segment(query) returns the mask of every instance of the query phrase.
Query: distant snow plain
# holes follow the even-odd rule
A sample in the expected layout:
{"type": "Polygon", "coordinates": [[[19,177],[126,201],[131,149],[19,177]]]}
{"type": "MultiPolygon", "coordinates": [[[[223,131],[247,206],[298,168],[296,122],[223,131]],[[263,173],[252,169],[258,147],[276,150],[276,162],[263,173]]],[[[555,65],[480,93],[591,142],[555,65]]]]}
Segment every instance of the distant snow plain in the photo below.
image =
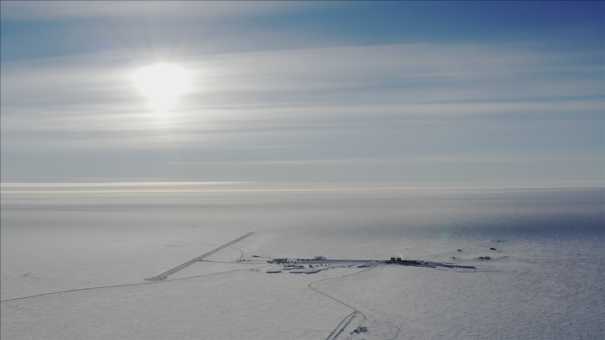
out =
{"type": "Polygon", "coordinates": [[[605,339],[605,190],[600,188],[464,190],[448,190],[389,187],[378,188],[327,188],[303,191],[301,187],[264,190],[234,183],[212,190],[189,184],[192,190],[162,188],[150,190],[108,190],[40,189],[6,190],[2,191],[1,260],[1,339],[325,339],[354,308],[366,318],[353,321],[367,327],[367,332],[355,334],[346,328],[337,338],[351,339],[605,339]],[[271,257],[311,257],[320,255],[332,258],[363,258],[382,259],[394,256],[477,265],[476,272],[383,265],[371,268],[336,268],[313,274],[267,274],[264,259],[271,257]],[[251,230],[256,234],[162,281],[152,284],[145,279],[186,261],[251,230]],[[492,256],[492,261],[477,261],[477,256],[492,256]],[[309,285],[337,299],[332,299],[310,289],[309,285]]]}

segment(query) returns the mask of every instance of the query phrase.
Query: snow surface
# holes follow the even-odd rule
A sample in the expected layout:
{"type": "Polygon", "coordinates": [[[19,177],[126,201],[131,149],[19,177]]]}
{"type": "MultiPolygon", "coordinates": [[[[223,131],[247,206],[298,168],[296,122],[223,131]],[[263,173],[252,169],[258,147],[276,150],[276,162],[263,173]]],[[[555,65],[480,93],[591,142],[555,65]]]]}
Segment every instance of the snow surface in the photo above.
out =
{"type": "Polygon", "coordinates": [[[559,192],[421,193],[414,192],[346,193],[238,193],[138,194],[2,195],[2,274],[1,339],[167,339],[326,339],[343,320],[351,322],[336,338],[359,339],[605,339],[605,270],[603,190],[566,191],[559,192]],[[335,268],[312,274],[266,273],[272,266],[263,262],[269,257],[311,257],[320,255],[335,258],[386,258],[393,256],[475,265],[477,271],[421,268],[386,265],[368,268],[335,268]],[[177,273],[165,281],[151,282],[144,280],[244,234],[252,230],[256,234],[177,273]],[[359,325],[367,326],[367,333],[350,334],[359,325]],[[491,256],[491,261],[478,261],[478,256],[491,256]]]}

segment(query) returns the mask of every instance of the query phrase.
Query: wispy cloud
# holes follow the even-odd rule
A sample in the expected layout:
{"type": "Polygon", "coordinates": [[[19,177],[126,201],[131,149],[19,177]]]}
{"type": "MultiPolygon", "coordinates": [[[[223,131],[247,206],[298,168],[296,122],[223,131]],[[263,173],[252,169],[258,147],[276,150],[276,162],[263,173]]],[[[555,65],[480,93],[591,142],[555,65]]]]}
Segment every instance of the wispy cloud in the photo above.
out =
{"type": "MultiPolygon", "coordinates": [[[[61,33],[79,34],[82,24],[101,25],[81,36],[69,36],[44,48],[66,53],[38,54],[39,49],[25,50],[26,58],[2,59],[1,68],[2,176],[14,180],[39,176],[41,164],[48,178],[68,176],[142,177],[233,180],[350,178],[355,181],[371,176],[373,180],[423,180],[485,178],[514,180],[531,166],[533,179],[544,173],[552,180],[600,179],[595,169],[604,164],[598,154],[605,150],[602,134],[605,102],[605,51],[600,46],[573,49],[541,42],[489,39],[474,41],[403,41],[387,43],[370,37],[365,43],[306,35],[307,31],[271,29],[283,16],[302,26],[304,9],[342,6],[310,3],[154,2],[141,7],[137,2],[116,3],[52,2],[2,2],[3,26],[16,23],[8,37],[3,32],[3,50],[20,48],[18,32],[30,24],[49,24],[61,33]],[[177,109],[164,115],[151,112],[130,81],[134,68],[156,61],[178,62],[193,74],[195,91],[182,98],[177,109]],[[70,45],[81,46],[89,35],[96,38],[94,53],[84,48],[68,53],[70,45]],[[123,37],[131,33],[134,44],[112,44],[123,37]]],[[[32,42],[46,37],[33,35],[32,42]]]]}
{"type": "Polygon", "coordinates": [[[248,1],[205,1],[201,2],[181,1],[152,1],[144,3],[140,1],[104,1],[100,2],[92,1],[2,1],[3,19],[12,20],[54,20],[76,18],[142,18],[157,17],[175,19],[186,17],[191,17],[211,19],[217,19],[232,16],[240,17],[247,15],[279,12],[295,6],[300,8],[301,5],[287,2],[261,1],[252,3],[248,1]]]}
{"type": "MultiPolygon", "coordinates": [[[[342,47],[204,56],[189,56],[182,61],[196,77],[196,92],[184,101],[179,114],[182,124],[172,125],[177,128],[211,130],[222,123],[224,130],[239,120],[243,128],[270,128],[269,119],[280,129],[298,124],[313,127],[354,123],[360,120],[381,118],[387,121],[398,119],[473,118],[494,115],[515,117],[535,114],[542,118],[601,113],[605,88],[601,79],[605,70],[600,62],[586,63],[584,54],[559,51],[546,52],[526,47],[495,48],[491,46],[470,45],[450,46],[423,44],[342,47]]],[[[134,65],[123,66],[118,53],[103,58],[73,57],[42,62],[5,65],[2,78],[3,116],[8,129],[15,128],[94,130],[132,130],[133,117],[148,118],[148,112],[128,79],[134,65]]]]}

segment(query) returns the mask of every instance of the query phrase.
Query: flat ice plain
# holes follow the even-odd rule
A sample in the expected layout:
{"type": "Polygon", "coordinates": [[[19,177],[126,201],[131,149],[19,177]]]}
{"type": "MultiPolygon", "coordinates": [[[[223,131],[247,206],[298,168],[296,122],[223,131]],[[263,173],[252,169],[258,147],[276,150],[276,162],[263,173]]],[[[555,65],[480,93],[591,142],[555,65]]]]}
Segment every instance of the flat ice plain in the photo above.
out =
{"type": "Polygon", "coordinates": [[[181,186],[146,183],[126,186],[2,187],[1,262],[1,339],[503,339],[604,339],[605,331],[605,189],[509,189],[473,190],[397,188],[258,186],[247,184],[208,185],[191,183],[181,186]],[[382,265],[370,268],[334,268],[313,274],[265,273],[270,266],[263,260],[272,257],[319,257],[385,259],[393,256],[476,265],[477,271],[466,271],[382,265]],[[157,283],[143,280],[251,231],[255,234],[157,283]],[[354,311],[349,327],[335,335],[334,329],[354,311]],[[367,332],[352,333],[357,325],[367,326],[367,332]],[[478,261],[478,256],[491,256],[491,261],[478,261]]]}

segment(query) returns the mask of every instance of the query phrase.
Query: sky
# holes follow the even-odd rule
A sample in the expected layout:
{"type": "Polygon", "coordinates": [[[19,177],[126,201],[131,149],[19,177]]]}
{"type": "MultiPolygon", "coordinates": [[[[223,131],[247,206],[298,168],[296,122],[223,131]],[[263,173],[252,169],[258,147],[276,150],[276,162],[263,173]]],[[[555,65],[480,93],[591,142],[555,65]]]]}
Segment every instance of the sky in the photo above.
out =
{"type": "Polygon", "coordinates": [[[38,182],[237,181],[265,183],[352,183],[421,186],[605,186],[605,3],[593,2],[151,2],[1,2],[1,182],[38,182]],[[133,83],[133,74],[144,66],[165,62],[182,67],[191,79],[191,87],[171,109],[154,110],[133,83]]]}

